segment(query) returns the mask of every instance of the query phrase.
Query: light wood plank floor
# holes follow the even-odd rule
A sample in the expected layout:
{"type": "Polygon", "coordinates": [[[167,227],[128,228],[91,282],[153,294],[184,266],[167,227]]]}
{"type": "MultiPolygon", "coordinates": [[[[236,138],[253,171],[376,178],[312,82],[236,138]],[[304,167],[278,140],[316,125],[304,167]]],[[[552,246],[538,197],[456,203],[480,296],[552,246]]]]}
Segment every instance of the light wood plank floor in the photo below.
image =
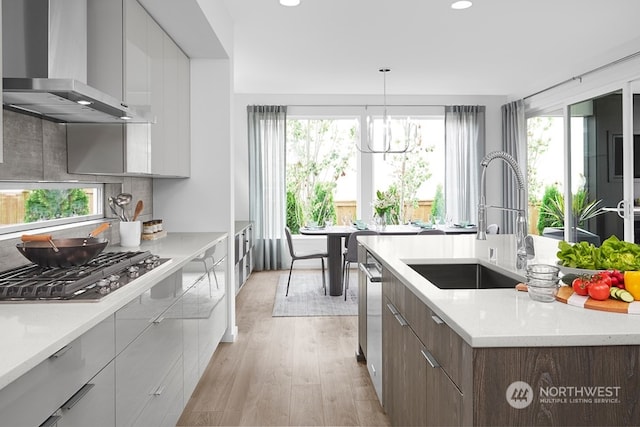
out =
{"type": "Polygon", "coordinates": [[[178,423],[179,426],[294,426],[388,426],[389,422],[377,399],[365,365],[356,361],[357,335],[357,316],[317,317],[271,317],[276,286],[280,275],[287,272],[253,272],[236,299],[236,316],[239,333],[236,343],[220,343],[178,423]]]}

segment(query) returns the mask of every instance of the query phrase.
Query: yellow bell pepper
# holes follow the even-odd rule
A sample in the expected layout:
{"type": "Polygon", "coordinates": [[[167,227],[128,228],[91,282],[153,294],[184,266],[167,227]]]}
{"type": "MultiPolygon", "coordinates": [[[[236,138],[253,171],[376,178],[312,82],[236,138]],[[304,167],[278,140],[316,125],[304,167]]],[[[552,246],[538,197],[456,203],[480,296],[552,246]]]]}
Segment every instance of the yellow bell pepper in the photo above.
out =
{"type": "Polygon", "coordinates": [[[626,271],[624,274],[624,281],[625,289],[633,296],[635,301],[640,301],[640,271],[626,271]]]}

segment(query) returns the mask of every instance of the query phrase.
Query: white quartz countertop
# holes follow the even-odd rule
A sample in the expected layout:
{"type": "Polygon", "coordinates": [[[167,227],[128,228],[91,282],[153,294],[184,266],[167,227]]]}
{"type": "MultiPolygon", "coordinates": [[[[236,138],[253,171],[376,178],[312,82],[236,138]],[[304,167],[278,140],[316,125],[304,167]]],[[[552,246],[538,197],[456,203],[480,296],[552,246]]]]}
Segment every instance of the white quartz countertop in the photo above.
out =
{"type": "Polygon", "coordinates": [[[118,246],[108,247],[107,251],[141,250],[148,251],[163,258],[171,258],[171,260],[148,272],[126,286],[96,302],[46,302],[4,303],[0,304],[0,329],[2,333],[0,352],[0,388],[4,387],[40,363],[69,343],[114,313],[133,299],[147,290],[160,280],[181,268],[192,258],[225,238],[227,233],[168,233],[167,237],[151,241],[143,241],[139,249],[123,248],[118,246]]]}
{"type": "MultiPolygon", "coordinates": [[[[617,345],[640,345],[640,315],[606,312],[582,308],[558,302],[545,303],[532,300],[527,293],[509,289],[448,290],[438,288],[406,264],[446,264],[479,262],[524,282],[525,272],[515,270],[515,240],[513,235],[488,235],[486,241],[477,241],[474,235],[428,235],[424,236],[363,236],[358,239],[383,266],[391,271],[428,306],[473,347],[586,346],[617,345]],[[488,257],[489,247],[497,249],[498,261],[490,264],[488,257]]],[[[529,262],[555,264],[558,240],[533,235],[537,257],[529,262]]]]}

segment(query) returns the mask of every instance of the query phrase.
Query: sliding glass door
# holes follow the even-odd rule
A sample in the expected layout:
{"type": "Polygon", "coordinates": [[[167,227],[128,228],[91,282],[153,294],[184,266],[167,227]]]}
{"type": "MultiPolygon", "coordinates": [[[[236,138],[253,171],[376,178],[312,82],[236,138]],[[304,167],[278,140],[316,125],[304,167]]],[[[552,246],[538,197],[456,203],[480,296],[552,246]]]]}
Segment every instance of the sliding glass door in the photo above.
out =
{"type": "Polygon", "coordinates": [[[569,166],[577,171],[572,170],[571,177],[578,177],[578,182],[571,181],[571,194],[565,190],[565,212],[571,212],[565,219],[566,236],[572,241],[588,241],[597,245],[613,234],[622,240],[625,236],[624,229],[624,220],[618,214],[618,206],[624,198],[623,185],[624,181],[623,130],[623,91],[616,91],[581,102],[570,105],[568,111],[572,125],[579,127],[570,131],[570,156],[572,160],[569,166]]]}
{"type": "Polygon", "coordinates": [[[595,146],[589,146],[590,173],[586,174],[590,188],[594,188],[596,198],[601,199],[604,213],[594,221],[590,221],[588,229],[598,234],[604,239],[615,234],[619,239],[634,242],[640,242],[640,171],[640,81],[631,81],[620,91],[594,99],[595,112],[593,125],[588,136],[589,141],[596,141],[595,146]]]}
{"type": "Polygon", "coordinates": [[[629,83],[620,89],[585,100],[566,105],[561,109],[528,119],[529,190],[531,210],[537,213],[537,229],[532,232],[576,242],[587,241],[598,245],[613,234],[621,240],[640,242],[640,215],[640,189],[640,80],[629,83]]]}

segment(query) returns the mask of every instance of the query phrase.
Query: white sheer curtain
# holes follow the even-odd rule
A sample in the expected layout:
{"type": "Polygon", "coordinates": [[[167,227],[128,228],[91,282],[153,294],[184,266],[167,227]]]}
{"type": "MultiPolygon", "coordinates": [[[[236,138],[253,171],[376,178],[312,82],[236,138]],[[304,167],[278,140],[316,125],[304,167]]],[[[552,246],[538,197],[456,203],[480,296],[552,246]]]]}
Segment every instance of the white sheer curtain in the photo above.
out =
{"type": "Polygon", "coordinates": [[[255,246],[254,261],[256,270],[275,270],[283,268],[283,257],[285,253],[285,235],[284,231],[286,214],[285,168],[286,114],[286,106],[248,106],[249,176],[250,218],[254,225],[255,246]]]}
{"type": "MultiPolygon", "coordinates": [[[[526,124],[523,100],[518,100],[501,106],[502,121],[502,150],[511,155],[518,163],[524,175],[526,176],[526,156],[522,156],[526,149],[526,124]]],[[[520,204],[520,191],[511,171],[506,165],[503,165],[503,206],[516,207],[520,204]]],[[[511,212],[503,212],[503,227],[504,233],[514,233],[516,217],[515,213],[511,212]]],[[[527,204],[525,196],[523,203],[527,204]]]]}
{"type": "Polygon", "coordinates": [[[481,156],[483,156],[485,143],[484,138],[485,106],[446,106],[445,111],[445,201],[447,218],[454,222],[467,221],[477,224],[477,208],[479,196],[479,172],[481,156]]]}

